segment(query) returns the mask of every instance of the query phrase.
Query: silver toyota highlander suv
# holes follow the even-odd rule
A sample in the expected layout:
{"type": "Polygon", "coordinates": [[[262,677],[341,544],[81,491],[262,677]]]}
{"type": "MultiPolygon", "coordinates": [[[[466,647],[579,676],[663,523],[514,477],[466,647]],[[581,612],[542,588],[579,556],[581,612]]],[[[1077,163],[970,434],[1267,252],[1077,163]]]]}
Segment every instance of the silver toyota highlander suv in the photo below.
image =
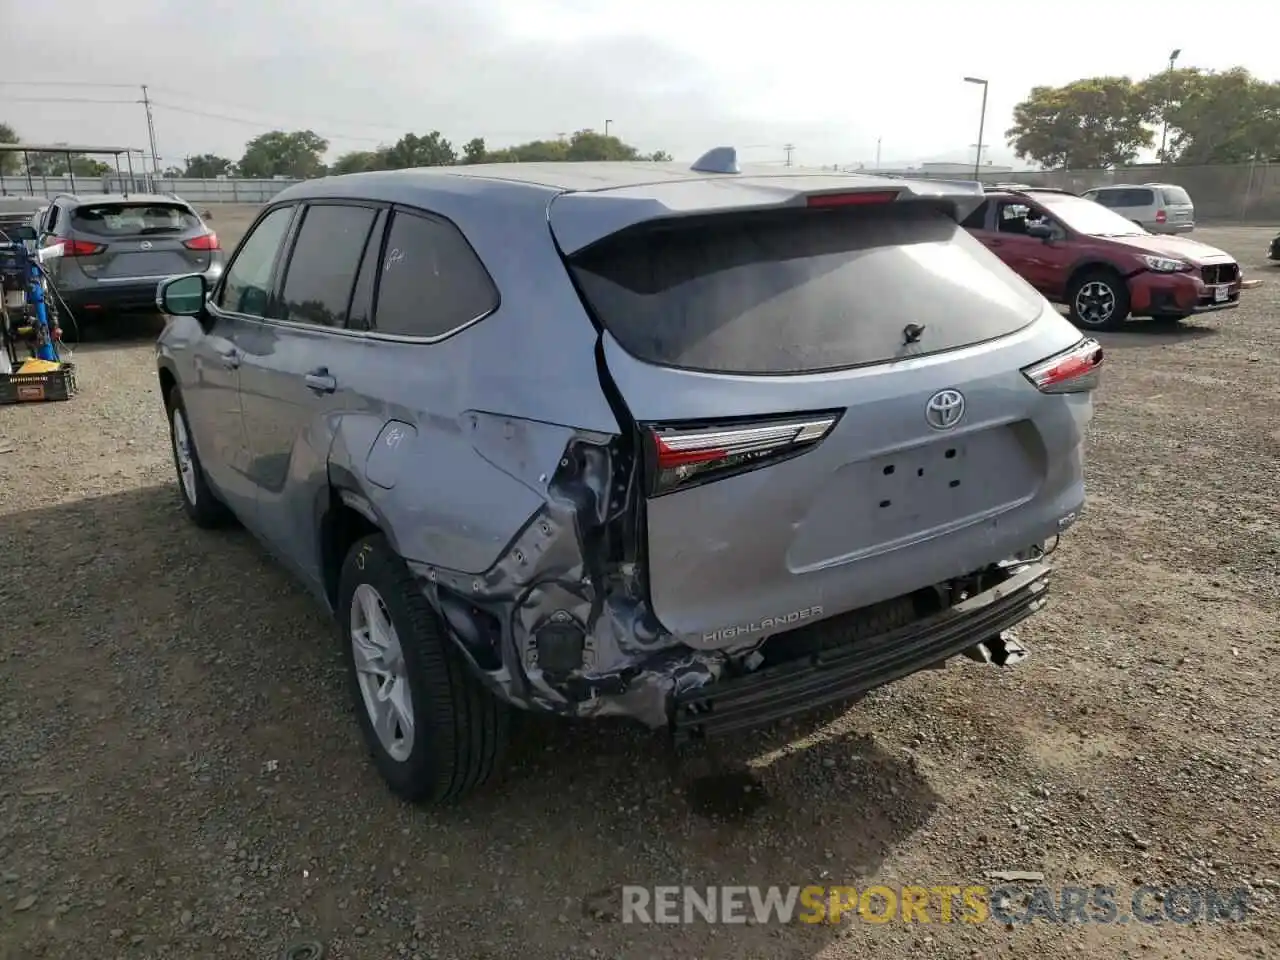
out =
{"type": "Polygon", "coordinates": [[[721,734],[854,697],[961,653],[996,664],[1021,651],[1001,633],[1044,605],[1049,572],[1045,553],[1083,508],[1082,449],[1103,352],[958,225],[984,198],[978,186],[789,170],[740,171],[731,148],[717,148],[696,164],[594,163],[483,165],[360,174],[309,181],[287,189],[264,208],[213,287],[201,274],[161,282],[156,300],[172,317],[157,344],[157,363],[185,510],[202,527],[237,517],[338,617],[361,727],[384,779],[407,799],[455,800],[483,782],[499,763],[512,707],[576,716],[624,715],[682,738],[721,734]]]}

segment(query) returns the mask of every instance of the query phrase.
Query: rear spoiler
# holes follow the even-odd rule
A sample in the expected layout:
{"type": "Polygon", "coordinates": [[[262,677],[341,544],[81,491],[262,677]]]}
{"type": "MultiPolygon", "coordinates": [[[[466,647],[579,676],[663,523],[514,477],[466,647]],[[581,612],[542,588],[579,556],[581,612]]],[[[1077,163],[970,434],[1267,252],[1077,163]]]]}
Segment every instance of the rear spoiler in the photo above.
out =
{"type": "Polygon", "coordinates": [[[562,253],[568,257],[619,231],[642,223],[696,216],[792,208],[849,206],[866,204],[930,201],[941,206],[959,223],[987,199],[980,183],[974,181],[914,180],[873,176],[818,174],[740,177],[703,177],[600,190],[559,193],[547,209],[549,222],[562,253]]]}

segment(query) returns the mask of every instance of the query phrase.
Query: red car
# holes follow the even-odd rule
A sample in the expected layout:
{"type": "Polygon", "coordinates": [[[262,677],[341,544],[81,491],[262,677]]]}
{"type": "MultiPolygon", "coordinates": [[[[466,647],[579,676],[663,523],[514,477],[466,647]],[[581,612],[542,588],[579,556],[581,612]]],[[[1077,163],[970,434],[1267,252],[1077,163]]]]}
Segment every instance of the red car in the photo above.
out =
{"type": "Polygon", "coordinates": [[[988,198],[963,223],[967,230],[1050,300],[1069,306],[1071,320],[1081,328],[1102,329],[1117,326],[1129,316],[1180,319],[1198,313],[1237,308],[1243,279],[1237,261],[1225,252],[1184,236],[1156,236],[1099,204],[1067,192],[1047,189],[988,191],[988,198]]]}

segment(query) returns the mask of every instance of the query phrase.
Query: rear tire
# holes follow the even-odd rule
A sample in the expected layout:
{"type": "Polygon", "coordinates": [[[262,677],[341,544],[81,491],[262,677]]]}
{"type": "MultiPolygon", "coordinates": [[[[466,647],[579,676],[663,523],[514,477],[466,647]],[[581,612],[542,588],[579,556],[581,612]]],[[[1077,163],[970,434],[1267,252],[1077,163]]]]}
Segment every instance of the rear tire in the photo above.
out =
{"type": "Polygon", "coordinates": [[[1130,310],[1130,296],[1124,280],[1111,269],[1094,269],[1085,272],[1073,280],[1068,293],[1068,302],[1071,320],[1078,328],[1094,330],[1114,329],[1128,317],[1130,310]]]}
{"type": "Polygon", "coordinates": [[[229,525],[234,519],[230,511],[217,497],[207,483],[203,469],[190,429],[180,391],[175,387],[169,395],[167,405],[170,429],[171,445],[177,475],[178,487],[184,510],[191,521],[201,528],[213,529],[229,525]]]}
{"type": "Polygon", "coordinates": [[[447,636],[415,577],[381,533],[360,538],[349,550],[341,571],[337,610],[341,623],[349,685],[364,739],[384,780],[394,793],[411,802],[448,803],[459,801],[490,780],[505,755],[512,710],[481,685],[447,636]]]}

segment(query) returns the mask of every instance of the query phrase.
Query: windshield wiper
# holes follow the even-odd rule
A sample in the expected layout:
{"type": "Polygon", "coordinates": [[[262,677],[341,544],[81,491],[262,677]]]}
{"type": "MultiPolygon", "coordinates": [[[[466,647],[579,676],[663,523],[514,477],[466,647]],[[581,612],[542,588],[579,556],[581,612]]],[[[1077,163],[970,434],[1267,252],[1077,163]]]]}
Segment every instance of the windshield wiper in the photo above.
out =
{"type": "Polygon", "coordinates": [[[172,233],[181,232],[181,228],[165,226],[161,227],[147,227],[137,231],[138,235],[152,235],[160,233],[172,233]]]}

